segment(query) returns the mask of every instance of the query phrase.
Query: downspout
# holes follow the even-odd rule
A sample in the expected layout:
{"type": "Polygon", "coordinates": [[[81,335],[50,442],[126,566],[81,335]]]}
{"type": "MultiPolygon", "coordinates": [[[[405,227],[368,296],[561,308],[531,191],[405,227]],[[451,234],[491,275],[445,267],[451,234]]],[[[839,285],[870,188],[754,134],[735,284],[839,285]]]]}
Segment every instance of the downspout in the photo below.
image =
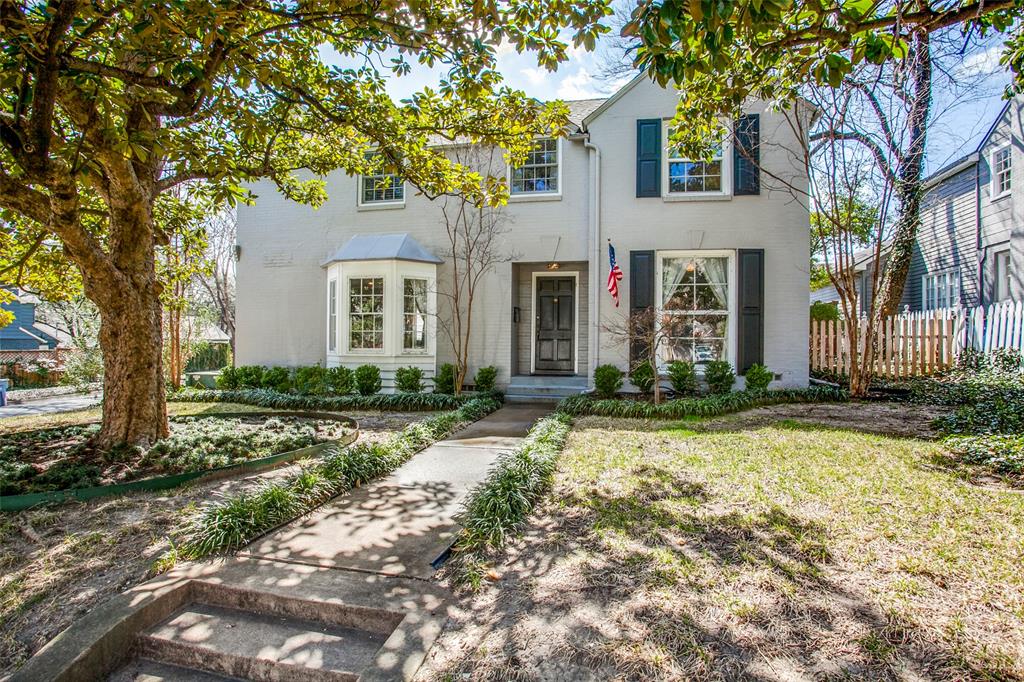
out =
{"type": "Polygon", "coordinates": [[[987,249],[983,248],[982,239],[981,198],[981,185],[980,180],[981,158],[979,157],[975,164],[976,171],[975,176],[976,187],[975,188],[975,213],[976,249],[980,254],[977,267],[977,280],[978,302],[979,306],[984,306],[986,297],[985,286],[985,268],[987,257],[987,249]]]}
{"type": "Polygon", "coordinates": [[[589,292],[589,316],[590,328],[588,336],[588,354],[587,385],[592,391],[594,370],[598,365],[600,318],[598,290],[600,283],[600,265],[601,261],[600,238],[600,212],[601,202],[600,198],[601,178],[601,152],[598,146],[590,142],[589,133],[584,145],[594,159],[594,170],[591,176],[591,185],[590,198],[591,202],[590,219],[591,236],[590,234],[591,260],[589,268],[590,281],[589,292]]]}

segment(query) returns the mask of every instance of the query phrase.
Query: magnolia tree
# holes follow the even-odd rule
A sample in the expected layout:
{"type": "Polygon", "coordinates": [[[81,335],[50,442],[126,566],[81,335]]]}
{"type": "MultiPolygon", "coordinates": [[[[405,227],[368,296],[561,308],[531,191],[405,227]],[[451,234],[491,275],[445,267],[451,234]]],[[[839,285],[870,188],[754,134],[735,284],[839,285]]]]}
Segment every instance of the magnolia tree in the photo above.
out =
{"type": "Polygon", "coordinates": [[[150,443],[168,434],[161,349],[162,285],[157,275],[157,250],[170,236],[155,217],[158,198],[183,183],[206,186],[217,201],[245,199],[244,182],[270,177],[289,198],[317,205],[325,200],[323,175],[339,167],[353,173],[397,172],[429,196],[457,191],[480,204],[502,200],[504,179],[480,177],[434,150],[434,136],[499,146],[521,162],[534,134],[559,134],[567,123],[565,105],[542,104],[504,86],[495,66],[497,45],[504,43],[535,54],[540,64],[553,70],[569,48],[559,37],[566,28],[576,46],[593,47],[608,7],[602,0],[469,0],[289,3],[186,0],[178,2],[105,3],[61,0],[47,4],[0,0],[0,207],[5,230],[0,240],[0,271],[33,278],[39,291],[64,287],[65,273],[73,270],[101,317],[100,342],[105,364],[102,426],[95,439],[99,447],[150,443]],[[396,104],[386,95],[384,70],[407,75],[413,62],[444,69],[441,85],[396,104]],[[330,55],[354,67],[329,64],[330,55]]]}

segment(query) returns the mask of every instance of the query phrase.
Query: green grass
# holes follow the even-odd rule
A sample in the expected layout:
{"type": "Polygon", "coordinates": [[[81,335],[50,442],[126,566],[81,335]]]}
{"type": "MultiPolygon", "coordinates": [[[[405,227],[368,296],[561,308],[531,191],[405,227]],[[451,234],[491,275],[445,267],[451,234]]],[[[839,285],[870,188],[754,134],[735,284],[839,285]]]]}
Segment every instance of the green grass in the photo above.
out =
{"type": "MultiPolygon", "coordinates": [[[[1006,679],[1024,676],[1024,495],[978,487],[933,464],[942,445],[785,421],[763,426],[737,416],[704,425],[694,422],[660,424],[592,417],[579,420],[560,461],[552,515],[582,521],[572,536],[583,584],[598,590],[608,580],[629,586],[623,602],[665,603],[665,610],[685,613],[694,620],[689,639],[703,642],[698,653],[669,649],[670,663],[637,652],[634,642],[623,639],[601,649],[604,663],[645,670],[649,675],[712,675],[736,653],[720,643],[733,638],[750,639],[737,623],[756,622],[760,650],[786,656],[833,656],[852,670],[867,664],[873,675],[897,660],[923,655],[928,673],[948,680],[960,676],[1006,679]],[[857,633],[850,651],[849,633],[857,633]],[[818,612],[819,626],[808,614],[818,612]]],[[[653,628],[655,619],[646,606],[633,615],[653,628]]]]}

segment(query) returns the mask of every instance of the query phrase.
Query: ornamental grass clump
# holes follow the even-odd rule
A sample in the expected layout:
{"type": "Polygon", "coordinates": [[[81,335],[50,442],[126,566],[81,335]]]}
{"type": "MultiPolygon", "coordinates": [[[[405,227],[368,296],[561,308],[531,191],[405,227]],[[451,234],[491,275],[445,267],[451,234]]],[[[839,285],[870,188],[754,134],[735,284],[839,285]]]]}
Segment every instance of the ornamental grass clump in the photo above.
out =
{"type": "MultiPolygon", "coordinates": [[[[500,407],[500,402],[491,398],[482,397],[470,400],[456,410],[436,415],[411,425],[384,441],[361,443],[345,448],[331,448],[320,458],[306,465],[302,472],[285,480],[265,484],[254,493],[243,493],[206,507],[190,521],[184,532],[184,539],[177,547],[176,556],[188,559],[197,559],[217,553],[237,549],[269,530],[315,508],[330,498],[392,471],[410,458],[414,453],[438,439],[446,436],[463,424],[480,418],[500,407]]],[[[161,565],[168,569],[170,562],[164,561],[161,565]]]]}
{"type": "Polygon", "coordinates": [[[522,444],[510,453],[501,457],[485,481],[472,492],[465,504],[461,520],[463,530],[456,544],[461,569],[458,580],[475,586],[479,584],[483,559],[487,552],[500,548],[522,525],[538,501],[551,486],[557,461],[571,428],[571,420],[567,415],[557,414],[541,419],[535,424],[522,444]]]}

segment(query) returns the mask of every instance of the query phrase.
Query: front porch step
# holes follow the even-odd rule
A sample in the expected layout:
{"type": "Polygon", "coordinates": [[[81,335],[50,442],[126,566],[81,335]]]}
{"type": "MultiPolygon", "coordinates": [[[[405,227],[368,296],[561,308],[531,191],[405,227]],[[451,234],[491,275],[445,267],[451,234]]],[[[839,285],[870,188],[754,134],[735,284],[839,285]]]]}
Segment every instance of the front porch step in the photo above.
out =
{"type": "Polygon", "coordinates": [[[138,637],[137,648],[142,659],[216,675],[261,681],[288,682],[353,681],[358,679],[359,673],[371,663],[387,636],[379,632],[273,614],[260,613],[201,603],[190,603],[138,637]]]}
{"type": "Polygon", "coordinates": [[[513,402],[555,403],[562,399],[587,391],[587,378],[578,376],[550,376],[534,375],[532,376],[515,376],[511,377],[506,393],[506,400],[513,402]]]}
{"type": "Polygon", "coordinates": [[[135,660],[110,677],[110,682],[235,682],[239,678],[233,678],[206,672],[190,668],[185,668],[148,659],[142,658],[135,660]]]}

